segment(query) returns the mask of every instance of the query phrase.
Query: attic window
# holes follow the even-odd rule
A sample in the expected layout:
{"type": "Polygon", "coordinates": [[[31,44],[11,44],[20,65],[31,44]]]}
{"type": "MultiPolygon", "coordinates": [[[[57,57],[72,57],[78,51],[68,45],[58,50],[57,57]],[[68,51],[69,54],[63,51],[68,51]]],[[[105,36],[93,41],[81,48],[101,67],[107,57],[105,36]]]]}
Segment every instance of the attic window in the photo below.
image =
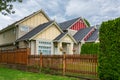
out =
{"type": "Polygon", "coordinates": [[[25,32],[29,32],[29,27],[27,26],[21,26],[20,30],[25,32]]]}

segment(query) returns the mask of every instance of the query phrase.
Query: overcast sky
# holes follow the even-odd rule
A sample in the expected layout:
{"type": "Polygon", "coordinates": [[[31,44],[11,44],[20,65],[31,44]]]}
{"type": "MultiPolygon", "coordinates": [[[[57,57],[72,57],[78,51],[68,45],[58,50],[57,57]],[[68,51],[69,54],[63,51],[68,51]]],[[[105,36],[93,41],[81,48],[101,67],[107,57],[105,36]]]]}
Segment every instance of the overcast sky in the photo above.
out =
{"type": "Polygon", "coordinates": [[[120,0],[23,0],[23,3],[14,3],[14,9],[16,12],[16,13],[11,15],[5,16],[1,14],[0,15],[0,29],[1,29],[20,19],[38,10],[43,9],[51,19],[55,19],[58,22],[60,22],[71,19],[78,17],[82,17],[87,19],[90,23],[92,25],[100,24],[103,21],[110,20],[108,19],[113,19],[119,17],[120,17],[120,0]]]}

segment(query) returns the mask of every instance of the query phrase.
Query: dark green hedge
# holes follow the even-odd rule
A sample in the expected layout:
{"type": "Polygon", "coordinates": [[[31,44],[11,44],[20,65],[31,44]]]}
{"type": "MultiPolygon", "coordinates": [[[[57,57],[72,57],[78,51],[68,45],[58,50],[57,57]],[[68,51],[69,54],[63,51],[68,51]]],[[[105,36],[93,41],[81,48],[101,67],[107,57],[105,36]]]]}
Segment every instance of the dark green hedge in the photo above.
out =
{"type": "Polygon", "coordinates": [[[100,29],[100,46],[99,61],[99,65],[98,70],[100,79],[103,80],[120,80],[120,18],[118,18],[114,20],[110,20],[106,22],[103,22],[100,29]]]}
{"type": "Polygon", "coordinates": [[[98,50],[99,46],[99,43],[85,43],[84,45],[83,43],[81,50],[81,54],[98,54],[99,48],[98,50]]]}

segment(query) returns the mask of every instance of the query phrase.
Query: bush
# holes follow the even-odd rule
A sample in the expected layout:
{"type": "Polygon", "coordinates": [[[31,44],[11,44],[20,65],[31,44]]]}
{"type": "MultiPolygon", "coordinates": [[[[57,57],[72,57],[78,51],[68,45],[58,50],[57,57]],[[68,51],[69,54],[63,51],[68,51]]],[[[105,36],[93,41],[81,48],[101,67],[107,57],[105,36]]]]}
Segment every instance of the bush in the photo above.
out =
{"type": "Polygon", "coordinates": [[[85,43],[84,45],[83,43],[81,50],[81,54],[97,54],[99,50],[99,43],[85,43]]]}
{"type": "Polygon", "coordinates": [[[118,18],[114,20],[110,20],[106,22],[103,22],[100,29],[100,46],[99,61],[99,68],[98,66],[99,78],[102,80],[120,80],[120,18],[118,18]]]}

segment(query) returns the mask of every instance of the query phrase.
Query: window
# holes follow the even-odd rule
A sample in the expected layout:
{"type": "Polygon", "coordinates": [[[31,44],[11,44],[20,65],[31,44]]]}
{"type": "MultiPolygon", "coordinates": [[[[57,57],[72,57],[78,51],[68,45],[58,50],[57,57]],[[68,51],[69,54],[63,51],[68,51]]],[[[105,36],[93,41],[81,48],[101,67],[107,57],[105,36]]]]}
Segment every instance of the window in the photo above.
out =
{"type": "Polygon", "coordinates": [[[51,42],[43,41],[39,41],[38,47],[38,51],[39,55],[41,51],[44,55],[50,55],[51,53],[51,49],[52,45],[51,42]]]}
{"type": "Polygon", "coordinates": [[[29,27],[27,26],[21,26],[20,30],[26,32],[30,31],[29,30],[29,27]]]}

